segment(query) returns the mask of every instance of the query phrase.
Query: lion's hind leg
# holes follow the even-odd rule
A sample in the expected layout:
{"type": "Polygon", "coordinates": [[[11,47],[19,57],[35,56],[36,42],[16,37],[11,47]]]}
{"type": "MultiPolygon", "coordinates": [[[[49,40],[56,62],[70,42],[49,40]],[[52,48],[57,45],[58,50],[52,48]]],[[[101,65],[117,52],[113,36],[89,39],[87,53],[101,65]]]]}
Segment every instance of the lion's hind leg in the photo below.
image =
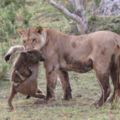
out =
{"type": "Polygon", "coordinates": [[[95,104],[97,108],[103,105],[106,101],[110,95],[111,91],[110,82],[109,84],[110,69],[110,62],[109,61],[111,60],[108,59],[107,63],[104,57],[103,57],[101,58],[100,58],[93,62],[93,67],[96,73],[96,76],[98,80],[98,82],[101,88],[101,97],[100,98],[95,104]]]}
{"type": "Polygon", "coordinates": [[[98,81],[100,85],[102,93],[100,98],[95,104],[97,108],[103,105],[106,101],[110,94],[110,88],[109,79],[109,75],[107,74],[102,74],[98,72],[96,73],[98,80],[98,81]]]}
{"type": "MultiPolygon", "coordinates": [[[[110,98],[109,101],[112,102],[114,101],[112,100],[117,100],[118,98],[119,96],[120,98],[120,86],[119,73],[120,72],[119,69],[119,64],[115,64],[115,61],[113,61],[111,68],[111,77],[114,88],[113,94],[110,98]]],[[[119,62],[119,61],[118,60],[118,62],[119,62]]]]}

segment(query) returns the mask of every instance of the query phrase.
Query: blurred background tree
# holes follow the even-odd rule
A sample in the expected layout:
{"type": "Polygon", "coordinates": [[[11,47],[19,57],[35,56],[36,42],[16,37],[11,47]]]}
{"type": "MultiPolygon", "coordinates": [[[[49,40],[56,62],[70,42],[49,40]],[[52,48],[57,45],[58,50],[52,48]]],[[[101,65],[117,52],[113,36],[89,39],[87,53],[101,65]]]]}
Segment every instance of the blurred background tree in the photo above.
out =
{"type": "Polygon", "coordinates": [[[87,7],[90,6],[89,9],[89,11],[91,11],[89,16],[90,16],[94,17],[92,15],[96,16],[103,15],[104,17],[107,16],[113,16],[111,15],[119,16],[120,14],[120,0],[63,0],[59,1],[61,0],[55,1],[57,0],[48,0],[49,3],[56,8],[66,16],[70,18],[71,19],[76,22],[76,25],[79,33],[84,34],[88,32],[89,31],[90,33],[89,28],[88,21],[89,21],[87,17],[88,10],[87,7]],[[68,3],[70,7],[67,7],[65,3],[68,3]],[[94,3],[94,6],[93,6],[88,4],[91,3],[91,1],[93,5],[94,3]],[[63,1],[64,2],[60,2],[62,1],[63,1]]]}

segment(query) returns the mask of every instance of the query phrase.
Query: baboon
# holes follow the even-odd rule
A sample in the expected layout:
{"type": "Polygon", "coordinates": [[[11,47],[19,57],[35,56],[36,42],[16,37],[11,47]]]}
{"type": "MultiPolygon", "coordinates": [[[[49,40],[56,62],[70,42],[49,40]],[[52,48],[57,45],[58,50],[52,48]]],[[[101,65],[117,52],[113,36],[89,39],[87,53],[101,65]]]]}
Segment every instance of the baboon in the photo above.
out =
{"type": "Polygon", "coordinates": [[[38,85],[37,81],[39,68],[39,61],[43,59],[40,54],[39,52],[34,50],[35,51],[25,52],[21,52],[19,56],[15,62],[13,68],[11,75],[11,84],[12,82],[11,88],[11,92],[8,100],[8,104],[11,110],[13,109],[12,100],[14,97],[18,92],[23,94],[28,96],[26,97],[29,98],[30,96],[38,98],[42,98],[45,99],[45,96],[39,88],[38,90],[38,85]]]}

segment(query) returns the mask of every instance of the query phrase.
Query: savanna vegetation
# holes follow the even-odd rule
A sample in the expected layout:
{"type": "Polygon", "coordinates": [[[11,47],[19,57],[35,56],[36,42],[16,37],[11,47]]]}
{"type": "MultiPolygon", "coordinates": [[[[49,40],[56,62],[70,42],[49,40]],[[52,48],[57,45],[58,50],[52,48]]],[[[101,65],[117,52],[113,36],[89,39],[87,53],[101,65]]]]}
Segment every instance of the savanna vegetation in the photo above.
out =
{"type": "MultiPolygon", "coordinates": [[[[47,104],[42,101],[41,100],[39,104],[35,102],[38,99],[32,98],[28,100],[22,95],[18,95],[14,101],[16,107],[14,112],[9,112],[7,104],[7,100],[9,93],[10,89],[10,85],[9,78],[10,74],[11,64],[6,63],[4,60],[4,56],[9,47],[16,44],[20,44],[21,41],[16,31],[19,28],[25,28],[33,26],[39,26],[52,28],[57,29],[66,33],[71,34],[81,34],[77,29],[75,21],[74,21],[60,12],[46,1],[44,0],[0,0],[0,57],[0,114],[0,120],[57,120],[98,120],[119,120],[120,116],[120,107],[119,102],[111,104],[107,102],[102,108],[96,109],[92,103],[99,98],[100,93],[100,89],[96,79],[94,71],[84,74],[79,74],[70,72],[70,76],[73,96],[73,99],[69,101],[63,101],[61,98],[63,94],[62,88],[60,83],[58,82],[56,90],[56,101],[47,104]]],[[[120,15],[115,16],[111,15],[112,16],[105,16],[101,15],[91,14],[91,5],[94,1],[97,7],[99,5],[101,0],[86,0],[87,2],[85,9],[88,22],[88,31],[91,32],[99,30],[110,30],[120,34],[120,15]]],[[[46,81],[44,69],[41,62],[40,68],[39,81],[39,85],[42,90],[46,93],[46,81]]],[[[64,5],[70,10],[73,11],[73,8],[68,4],[68,0],[61,0],[64,5]]]]}

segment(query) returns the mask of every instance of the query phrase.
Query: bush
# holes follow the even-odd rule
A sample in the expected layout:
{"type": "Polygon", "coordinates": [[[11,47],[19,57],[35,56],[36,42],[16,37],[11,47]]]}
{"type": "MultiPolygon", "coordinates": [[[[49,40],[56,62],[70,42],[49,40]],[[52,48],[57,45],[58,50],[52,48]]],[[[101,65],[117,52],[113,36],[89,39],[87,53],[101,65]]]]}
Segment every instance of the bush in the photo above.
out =
{"type": "Polygon", "coordinates": [[[95,16],[91,16],[89,19],[89,31],[91,32],[99,30],[109,30],[117,33],[120,34],[120,16],[118,16],[114,17],[116,16],[111,17],[113,16],[109,17],[95,16]]]}
{"type": "Polygon", "coordinates": [[[1,4],[0,5],[0,27],[1,25],[0,30],[0,42],[2,42],[6,41],[15,35],[17,26],[18,26],[16,22],[16,16],[19,12],[20,8],[22,12],[23,21],[23,25],[21,26],[28,26],[29,24],[29,19],[31,18],[31,14],[29,13],[25,7],[25,0],[0,0],[1,4]]]}
{"type": "Polygon", "coordinates": [[[0,64],[0,69],[1,67],[0,72],[0,80],[7,80],[8,78],[6,73],[8,68],[8,65],[4,63],[5,64],[0,64]]]}
{"type": "Polygon", "coordinates": [[[102,0],[94,0],[94,1],[97,7],[98,5],[99,7],[99,5],[101,1],[102,0]]]}
{"type": "MultiPolygon", "coordinates": [[[[6,47],[10,46],[8,44],[12,44],[12,38],[16,39],[16,30],[18,26],[18,23],[16,21],[16,17],[20,10],[22,12],[21,14],[23,18],[23,22],[22,26],[28,27],[29,25],[29,19],[31,18],[31,14],[29,13],[25,7],[25,0],[0,0],[0,28],[0,44],[2,47],[0,49],[0,55],[3,56],[5,52],[6,47]],[[7,44],[3,44],[6,43],[7,43],[7,44]]],[[[6,65],[3,61],[3,59],[0,59],[0,67],[1,65],[0,70],[0,79],[3,79],[5,76],[7,69],[7,63],[6,65]]]]}

